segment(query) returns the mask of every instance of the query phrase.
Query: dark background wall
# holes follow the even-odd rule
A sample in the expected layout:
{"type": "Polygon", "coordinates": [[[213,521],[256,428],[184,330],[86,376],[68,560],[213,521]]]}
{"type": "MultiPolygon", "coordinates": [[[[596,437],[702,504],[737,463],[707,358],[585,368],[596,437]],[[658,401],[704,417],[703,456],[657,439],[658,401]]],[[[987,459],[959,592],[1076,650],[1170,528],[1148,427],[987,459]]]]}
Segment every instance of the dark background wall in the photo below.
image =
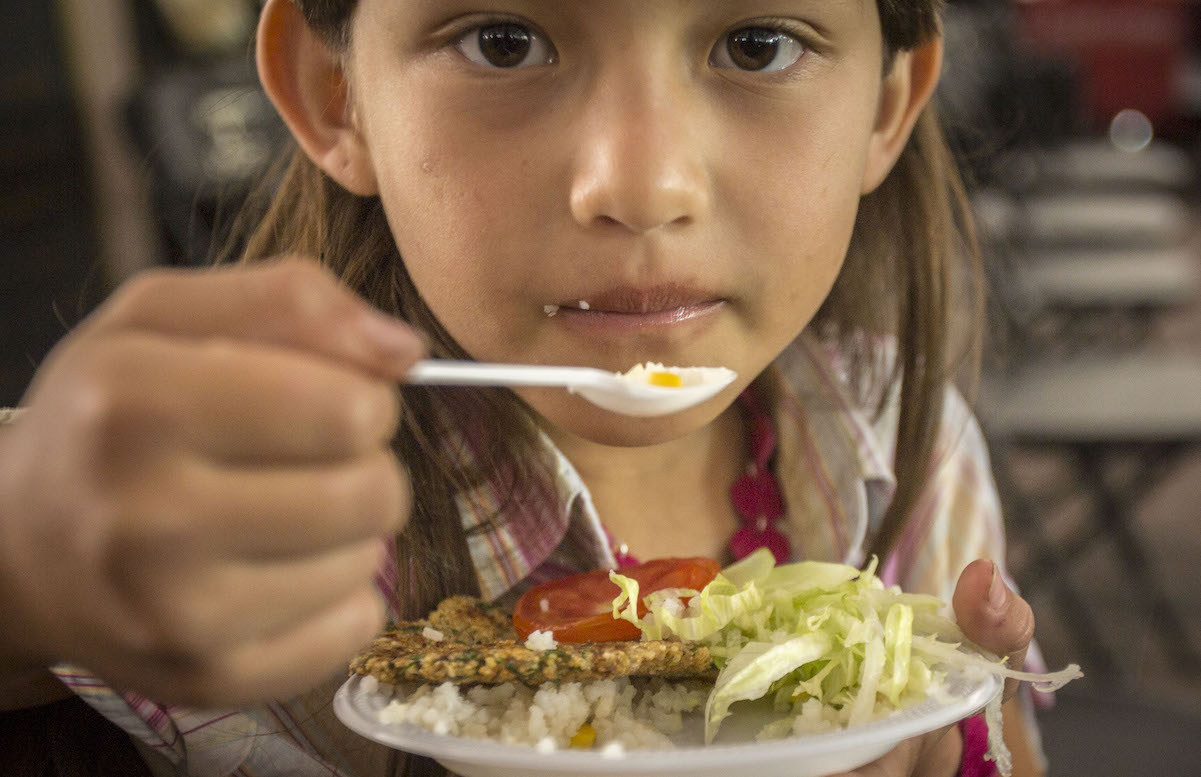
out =
{"type": "Polygon", "coordinates": [[[53,2],[0,1],[0,120],[0,406],[16,404],[40,360],[68,325],[94,304],[96,289],[92,279],[103,274],[98,262],[85,140],[64,57],[53,2]]]}

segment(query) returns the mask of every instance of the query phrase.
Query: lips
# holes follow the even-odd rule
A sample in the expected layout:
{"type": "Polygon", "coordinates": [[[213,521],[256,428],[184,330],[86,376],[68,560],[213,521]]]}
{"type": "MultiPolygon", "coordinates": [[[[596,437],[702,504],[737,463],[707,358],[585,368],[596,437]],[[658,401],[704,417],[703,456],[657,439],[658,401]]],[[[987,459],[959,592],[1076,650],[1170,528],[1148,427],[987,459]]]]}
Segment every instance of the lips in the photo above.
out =
{"type": "Polygon", "coordinates": [[[725,307],[727,300],[712,292],[684,284],[661,284],[647,287],[622,286],[584,295],[545,308],[547,316],[554,318],[557,325],[591,338],[637,335],[643,337],[658,334],[670,338],[684,337],[697,332],[697,327],[716,320],[716,314],[725,307]]]}
{"type": "Polygon", "coordinates": [[[627,286],[614,288],[558,303],[560,307],[566,309],[581,309],[600,314],[642,315],[668,313],[673,311],[711,306],[721,301],[720,296],[695,287],[679,284],[662,284],[648,287],[627,286]]]}

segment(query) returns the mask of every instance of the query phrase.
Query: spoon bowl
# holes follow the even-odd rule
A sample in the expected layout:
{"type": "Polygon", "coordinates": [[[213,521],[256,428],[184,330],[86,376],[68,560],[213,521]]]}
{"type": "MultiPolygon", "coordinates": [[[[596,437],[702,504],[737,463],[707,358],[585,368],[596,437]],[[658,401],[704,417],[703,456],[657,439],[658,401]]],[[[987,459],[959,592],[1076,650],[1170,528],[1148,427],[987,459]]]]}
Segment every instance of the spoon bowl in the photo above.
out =
{"type": "Polygon", "coordinates": [[[626,373],[616,373],[589,367],[578,367],[502,364],[430,359],[417,362],[408,373],[406,381],[410,385],[518,386],[562,387],[603,409],[630,416],[651,417],[679,412],[708,400],[727,387],[738,375],[727,368],[691,367],[683,368],[654,365],[641,366],[626,373]],[[677,385],[656,385],[649,382],[649,377],[666,375],[678,378],[677,385]]]}

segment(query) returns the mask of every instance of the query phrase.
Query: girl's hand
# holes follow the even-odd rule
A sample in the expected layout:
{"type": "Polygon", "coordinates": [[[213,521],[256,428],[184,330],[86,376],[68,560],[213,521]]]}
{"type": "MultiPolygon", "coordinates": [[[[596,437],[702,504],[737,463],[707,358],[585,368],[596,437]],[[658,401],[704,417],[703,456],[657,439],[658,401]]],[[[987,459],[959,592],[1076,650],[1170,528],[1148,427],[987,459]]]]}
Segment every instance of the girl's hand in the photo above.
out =
{"type": "Polygon", "coordinates": [[[422,351],[418,338],[403,325],[374,311],[314,263],[290,260],[219,271],[154,271],[130,282],[51,353],[27,393],[25,414],[0,434],[0,672],[67,660],[83,665],[117,688],[138,691],[164,702],[221,706],[302,691],[342,662],[382,626],[383,608],[372,582],[389,536],[402,528],[410,508],[407,477],[388,446],[400,419],[396,382],[422,351]]]}
{"type": "MultiPolygon", "coordinates": [[[[952,600],[957,622],[968,638],[985,649],[1007,658],[1007,666],[1020,668],[1033,635],[1034,619],[1030,606],[1017,594],[1009,590],[992,561],[977,560],[966,566],[959,579],[952,600]]],[[[962,740],[957,728],[951,726],[908,740],[877,760],[849,774],[855,777],[901,777],[909,775],[924,777],[951,777],[959,772],[962,750],[962,740]]],[[[1007,680],[1004,692],[1005,701],[1011,699],[1017,691],[1017,681],[1007,680]]],[[[1011,726],[1006,728],[1006,737],[1022,735],[1011,726]]]]}

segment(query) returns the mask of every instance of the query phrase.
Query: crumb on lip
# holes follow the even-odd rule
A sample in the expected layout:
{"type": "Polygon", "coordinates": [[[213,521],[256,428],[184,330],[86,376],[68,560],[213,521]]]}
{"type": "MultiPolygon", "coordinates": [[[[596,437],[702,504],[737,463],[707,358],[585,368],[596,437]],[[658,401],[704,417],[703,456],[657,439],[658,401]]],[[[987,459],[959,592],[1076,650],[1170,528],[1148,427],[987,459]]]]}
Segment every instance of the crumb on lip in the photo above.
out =
{"type": "Polygon", "coordinates": [[[561,306],[555,305],[545,305],[543,308],[544,313],[549,317],[554,317],[558,312],[561,306]]]}
{"type": "Polygon", "coordinates": [[[584,300],[580,300],[578,304],[579,309],[586,311],[590,309],[590,304],[584,300]]]}

